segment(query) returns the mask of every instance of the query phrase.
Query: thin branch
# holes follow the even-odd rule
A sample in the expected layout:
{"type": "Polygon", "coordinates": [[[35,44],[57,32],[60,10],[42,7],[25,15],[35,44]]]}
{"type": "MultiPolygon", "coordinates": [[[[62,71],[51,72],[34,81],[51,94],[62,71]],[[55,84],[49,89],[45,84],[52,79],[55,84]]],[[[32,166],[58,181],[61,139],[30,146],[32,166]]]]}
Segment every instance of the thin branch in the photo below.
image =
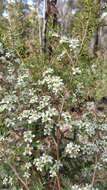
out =
{"type": "Polygon", "coordinates": [[[95,157],[95,165],[93,174],[92,179],[91,185],[93,188],[95,181],[97,168],[98,157],[98,153],[95,157]]]}
{"type": "Polygon", "coordinates": [[[14,173],[17,178],[25,188],[27,190],[29,190],[29,187],[27,185],[22,179],[19,175],[15,168],[11,163],[7,163],[14,173]]]}

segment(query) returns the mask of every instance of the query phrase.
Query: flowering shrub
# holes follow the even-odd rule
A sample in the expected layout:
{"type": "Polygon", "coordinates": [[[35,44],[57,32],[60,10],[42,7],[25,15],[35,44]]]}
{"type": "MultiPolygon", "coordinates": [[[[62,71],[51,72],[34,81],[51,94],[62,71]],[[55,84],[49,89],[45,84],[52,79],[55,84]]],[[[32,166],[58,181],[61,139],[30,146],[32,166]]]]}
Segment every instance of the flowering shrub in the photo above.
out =
{"type": "Polygon", "coordinates": [[[99,190],[96,188],[92,188],[91,186],[87,185],[85,187],[81,187],[77,185],[75,185],[71,187],[71,190],[99,190]]]}
{"type": "Polygon", "coordinates": [[[0,181],[0,188],[21,189],[35,189],[35,184],[41,182],[44,188],[59,190],[64,186],[62,179],[64,177],[70,177],[72,186],[69,188],[72,190],[96,190],[98,189],[93,187],[97,184],[97,179],[100,181],[99,171],[103,173],[107,160],[107,125],[105,120],[105,116],[97,114],[87,110],[87,114],[83,114],[79,119],[73,117],[69,110],[67,102],[69,97],[66,94],[66,86],[61,78],[54,74],[54,70],[50,68],[46,70],[38,81],[34,82],[29,71],[12,52],[8,52],[1,44],[0,49],[1,71],[0,75],[1,85],[1,100],[0,105],[1,121],[2,123],[0,131],[0,162],[1,166],[0,181]],[[79,185],[81,180],[83,185],[79,185]]]}

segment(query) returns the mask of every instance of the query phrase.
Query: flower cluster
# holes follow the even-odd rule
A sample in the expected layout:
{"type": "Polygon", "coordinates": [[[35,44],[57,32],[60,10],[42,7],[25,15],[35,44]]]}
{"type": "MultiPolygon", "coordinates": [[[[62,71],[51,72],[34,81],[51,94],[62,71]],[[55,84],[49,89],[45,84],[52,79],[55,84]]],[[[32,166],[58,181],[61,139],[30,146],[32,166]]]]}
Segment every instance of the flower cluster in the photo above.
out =
{"type": "Polygon", "coordinates": [[[23,155],[26,156],[27,155],[31,156],[32,155],[33,145],[32,147],[32,142],[35,136],[36,135],[32,134],[32,131],[28,130],[30,131],[25,131],[23,135],[24,141],[26,143],[27,143],[24,149],[23,155]]]}
{"type": "Polygon", "coordinates": [[[74,67],[76,68],[72,67],[73,75],[80,74],[81,74],[81,71],[79,67],[74,67]]]}
{"type": "Polygon", "coordinates": [[[30,143],[32,143],[32,141],[35,136],[36,135],[32,134],[32,131],[28,131],[24,132],[24,141],[30,143]]]}
{"type": "Polygon", "coordinates": [[[53,158],[50,156],[45,154],[45,153],[41,156],[39,157],[41,158],[35,158],[34,160],[34,164],[36,167],[38,171],[42,172],[44,167],[46,167],[46,165],[54,163],[53,162],[53,158]]]}
{"type": "Polygon", "coordinates": [[[71,142],[68,144],[67,145],[65,149],[66,155],[69,155],[71,159],[72,158],[76,158],[78,155],[80,151],[80,145],[75,144],[72,142],[71,142]]]}
{"type": "Polygon", "coordinates": [[[31,156],[32,155],[32,151],[33,149],[32,145],[28,144],[27,144],[23,153],[24,156],[27,156],[25,155],[31,156]]]}
{"type": "Polygon", "coordinates": [[[51,178],[56,177],[58,172],[59,172],[59,170],[62,166],[61,162],[56,160],[54,161],[53,157],[49,156],[51,155],[46,155],[44,152],[42,156],[39,157],[41,158],[35,158],[34,161],[34,165],[35,165],[37,170],[41,172],[43,172],[43,169],[47,167],[48,169],[49,167],[49,175],[51,178]]]}
{"type": "Polygon", "coordinates": [[[58,95],[62,90],[63,92],[64,85],[63,80],[58,76],[54,76],[53,73],[54,72],[53,69],[49,68],[48,70],[43,73],[43,79],[39,81],[39,85],[47,85],[48,89],[52,91],[55,95],[58,95]]]}
{"type": "Polygon", "coordinates": [[[82,186],[82,187],[78,185],[73,185],[71,188],[71,190],[99,190],[97,188],[93,188],[92,186],[87,184],[86,186],[82,186]]]}
{"type": "Polygon", "coordinates": [[[55,161],[54,165],[50,167],[50,169],[49,174],[51,178],[56,177],[59,171],[62,166],[61,162],[59,161],[55,161]]]}
{"type": "Polygon", "coordinates": [[[29,171],[32,166],[33,165],[29,162],[26,162],[25,167],[25,171],[23,177],[28,179],[31,175],[29,171]]]}
{"type": "Polygon", "coordinates": [[[57,58],[58,61],[61,61],[65,56],[67,52],[66,50],[63,50],[59,56],[57,58]]]}
{"type": "Polygon", "coordinates": [[[12,186],[13,184],[13,178],[10,176],[5,176],[3,179],[3,185],[7,186],[8,185],[12,186]]]}
{"type": "Polygon", "coordinates": [[[71,114],[70,116],[69,112],[62,112],[61,115],[61,121],[59,123],[60,130],[63,132],[70,131],[72,131],[72,124],[71,120],[72,122],[71,114]]]}
{"type": "Polygon", "coordinates": [[[69,45],[69,48],[72,50],[76,50],[80,45],[80,43],[78,39],[76,38],[71,38],[71,39],[66,36],[62,36],[60,40],[60,44],[64,44],[64,43],[69,45]]]}

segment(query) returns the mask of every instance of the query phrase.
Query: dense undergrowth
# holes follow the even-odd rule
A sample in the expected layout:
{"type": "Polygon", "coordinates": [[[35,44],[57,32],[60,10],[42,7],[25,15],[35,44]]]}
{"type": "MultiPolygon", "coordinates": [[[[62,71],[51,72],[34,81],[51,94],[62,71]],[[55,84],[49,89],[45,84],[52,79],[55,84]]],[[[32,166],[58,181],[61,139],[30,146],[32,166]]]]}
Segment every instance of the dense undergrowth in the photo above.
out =
{"type": "MultiPolygon", "coordinates": [[[[38,23],[37,18],[34,13],[26,18],[23,22],[18,19],[22,14],[21,7],[17,8],[16,18],[12,17],[11,26],[5,18],[0,20],[1,27],[0,34],[0,124],[0,189],[15,190],[103,190],[107,190],[107,118],[106,97],[107,93],[106,82],[106,61],[103,54],[96,50],[96,53],[92,57],[89,52],[89,44],[93,34],[100,23],[98,16],[99,5],[96,0],[96,6],[93,7],[93,1],[86,1],[81,1],[83,6],[82,11],[78,12],[75,17],[69,34],[61,34],[59,26],[52,28],[52,18],[49,19],[47,35],[47,50],[44,54],[40,50],[40,46],[38,38],[38,27],[36,27],[38,23]],[[100,101],[97,101],[102,97],[104,98],[100,101]],[[104,107],[100,104],[104,102],[104,107]],[[99,104],[102,106],[98,109],[99,104]]],[[[16,6],[12,6],[11,11],[16,10],[16,6]]]]}

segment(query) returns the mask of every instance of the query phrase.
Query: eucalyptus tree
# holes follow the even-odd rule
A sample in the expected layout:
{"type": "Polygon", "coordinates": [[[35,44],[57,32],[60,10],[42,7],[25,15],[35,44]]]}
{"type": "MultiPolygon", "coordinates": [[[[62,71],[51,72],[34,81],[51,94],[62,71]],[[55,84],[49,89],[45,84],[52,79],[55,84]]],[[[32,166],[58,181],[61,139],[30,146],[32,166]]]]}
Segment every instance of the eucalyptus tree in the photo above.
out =
{"type": "Polygon", "coordinates": [[[71,23],[73,22],[74,16],[78,11],[79,9],[79,0],[57,0],[57,5],[58,11],[59,15],[58,13],[58,18],[61,28],[62,33],[68,33],[71,23]]]}
{"type": "Polygon", "coordinates": [[[0,15],[1,17],[4,11],[4,0],[1,0],[0,3],[0,15]]]}

